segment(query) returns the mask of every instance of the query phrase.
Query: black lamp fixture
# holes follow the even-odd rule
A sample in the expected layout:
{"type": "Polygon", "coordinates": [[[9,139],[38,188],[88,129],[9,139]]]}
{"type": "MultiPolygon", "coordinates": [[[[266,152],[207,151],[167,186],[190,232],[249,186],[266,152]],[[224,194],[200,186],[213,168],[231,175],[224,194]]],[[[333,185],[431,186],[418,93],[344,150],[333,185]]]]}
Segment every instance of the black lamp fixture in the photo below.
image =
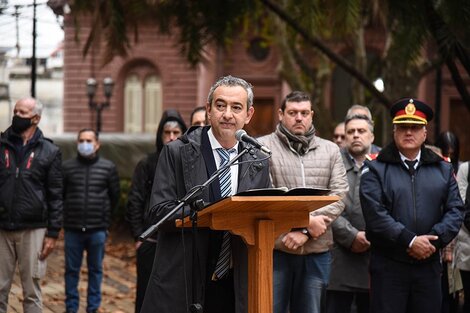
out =
{"type": "Polygon", "coordinates": [[[96,102],[93,100],[95,96],[98,84],[95,78],[88,78],[86,82],[87,90],[87,94],[89,101],[89,108],[96,111],[96,130],[98,133],[101,132],[101,128],[102,110],[110,105],[110,98],[111,98],[114,85],[112,78],[108,77],[103,79],[103,85],[105,98],[105,102],[96,102]]]}

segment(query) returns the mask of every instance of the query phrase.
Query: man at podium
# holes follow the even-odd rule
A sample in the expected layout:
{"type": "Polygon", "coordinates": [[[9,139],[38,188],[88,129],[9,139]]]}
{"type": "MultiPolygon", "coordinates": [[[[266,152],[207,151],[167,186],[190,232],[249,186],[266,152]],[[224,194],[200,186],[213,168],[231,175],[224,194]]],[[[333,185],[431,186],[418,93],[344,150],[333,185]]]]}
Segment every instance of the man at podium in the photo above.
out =
{"type": "MultiPolygon", "coordinates": [[[[202,305],[204,313],[243,313],[247,313],[247,249],[241,238],[226,232],[202,228],[197,231],[195,262],[192,258],[192,240],[191,229],[175,228],[175,219],[182,217],[180,211],[170,218],[158,231],[155,260],[141,312],[178,313],[186,313],[191,306],[191,312],[202,312],[197,309],[202,305]]],[[[246,145],[236,140],[235,132],[249,122],[254,113],[252,86],[242,79],[230,76],[220,78],[211,88],[206,105],[207,117],[211,126],[192,128],[176,141],[170,143],[162,150],[158,164],[150,202],[149,221],[155,223],[159,221],[175,207],[180,199],[195,186],[203,184],[219,168],[235,157],[246,145]]],[[[223,198],[245,190],[270,187],[269,168],[267,161],[260,161],[264,156],[255,149],[252,153],[244,154],[236,165],[220,173],[219,177],[204,191],[202,198],[205,203],[211,203],[223,198]]],[[[190,207],[184,207],[184,215],[188,215],[190,207]]]]}

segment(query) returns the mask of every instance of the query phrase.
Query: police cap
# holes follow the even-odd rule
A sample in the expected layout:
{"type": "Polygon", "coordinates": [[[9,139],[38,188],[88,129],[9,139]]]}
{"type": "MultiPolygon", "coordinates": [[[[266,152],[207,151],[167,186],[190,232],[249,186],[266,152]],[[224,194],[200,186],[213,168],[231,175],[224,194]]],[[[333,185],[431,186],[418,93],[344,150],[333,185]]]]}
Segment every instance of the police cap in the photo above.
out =
{"type": "Polygon", "coordinates": [[[408,98],[403,99],[399,100],[391,106],[390,113],[392,118],[393,124],[420,124],[425,125],[432,120],[433,116],[433,111],[428,105],[421,101],[416,99],[408,98]]]}

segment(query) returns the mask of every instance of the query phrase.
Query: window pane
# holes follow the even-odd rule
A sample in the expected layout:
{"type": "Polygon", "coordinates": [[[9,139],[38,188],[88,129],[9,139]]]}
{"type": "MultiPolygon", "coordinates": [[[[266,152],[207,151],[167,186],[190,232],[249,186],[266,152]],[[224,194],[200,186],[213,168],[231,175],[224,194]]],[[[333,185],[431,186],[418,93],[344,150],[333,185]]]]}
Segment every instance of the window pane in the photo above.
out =
{"type": "Polygon", "coordinates": [[[144,87],[145,89],[145,98],[144,103],[145,103],[144,126],[144,132],[155,133],[158,127],[158,124],[161,117],[162,111],[162,97],[161,82],[159,78],[155,75],[150,75],[145,81],[144,87]]]}
{"type": "Polygon", "coordinates": [[[142,87],[137,76],[138,75],[131,75],[125,80],[124,100],[125,98],[124,107],[124,132],[129,133],[137,133],[142,131],[142,87]]]}

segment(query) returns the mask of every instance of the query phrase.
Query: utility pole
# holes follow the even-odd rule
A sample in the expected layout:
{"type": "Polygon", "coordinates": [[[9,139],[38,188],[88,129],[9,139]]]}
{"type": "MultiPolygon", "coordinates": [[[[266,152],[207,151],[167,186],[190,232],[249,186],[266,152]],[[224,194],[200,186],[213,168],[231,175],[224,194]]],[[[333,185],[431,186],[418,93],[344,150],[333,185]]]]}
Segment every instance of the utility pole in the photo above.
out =
{"type": "Polygon", "coordinates": [[[36,0],[34,0],[33,3],[33,28],[32,35],[33,43],[32,47],[31,68],[31,97],[35,98],[36,92],[36,21],[36,6],[37,8],[36,0]]]}
{"type": "Polygon", "coordinates": [[[19,32],[19,5],[16,5],[14,6],[15,10],[15,14],[14,12],[15,20],[16,38],[16,42],[17,58],[19,58],[20,52],[19,32]]]}

